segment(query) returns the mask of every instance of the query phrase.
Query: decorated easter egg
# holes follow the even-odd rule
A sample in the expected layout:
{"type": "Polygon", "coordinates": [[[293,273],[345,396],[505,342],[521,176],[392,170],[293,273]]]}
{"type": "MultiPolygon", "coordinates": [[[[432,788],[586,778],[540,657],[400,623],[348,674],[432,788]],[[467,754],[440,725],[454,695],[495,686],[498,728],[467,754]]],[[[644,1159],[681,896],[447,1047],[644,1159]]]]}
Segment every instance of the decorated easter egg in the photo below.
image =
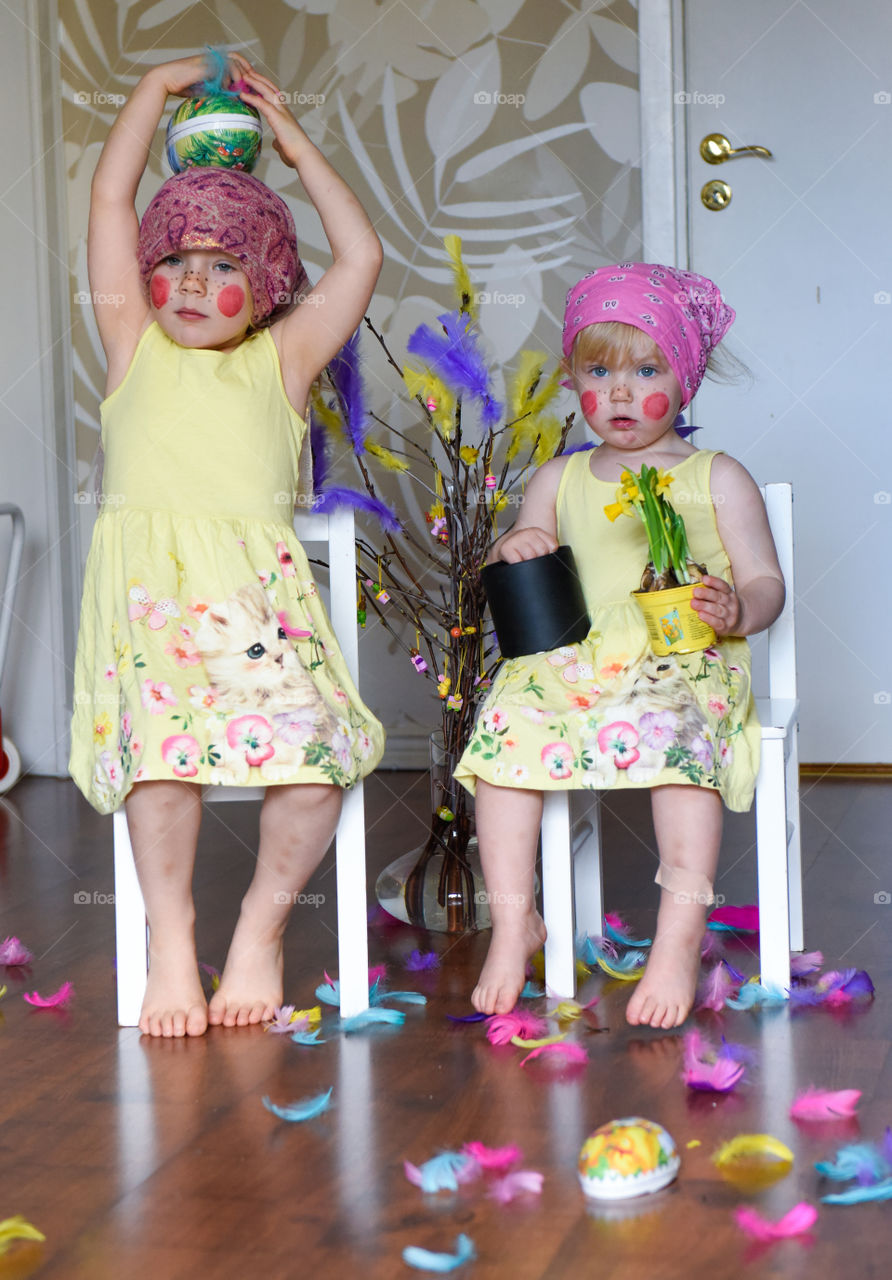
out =
{"type": "Polygon", "coordinates": [[[673,1139],[662,1126],[641,1117],[630,1117],[611,1121],[601,1126],[587,1138],[581,1149],[578,1167],[580,1183],[586,1195],[600,1199],[622,1199],[656,1191],[670,1183],[678,1173],[680,1162],[673,1139]]]}
{"type": "Polygon", "coordinates": [[[262,129],[260,116],[256,109],[233,95],[224,93],[210,93],[198,98],[184,100],[173,114],[168,125],[166,148],[168,162],[173,172],[178,173],[189,167],[215,166],[251,172],[260,154],[262,129]]]}

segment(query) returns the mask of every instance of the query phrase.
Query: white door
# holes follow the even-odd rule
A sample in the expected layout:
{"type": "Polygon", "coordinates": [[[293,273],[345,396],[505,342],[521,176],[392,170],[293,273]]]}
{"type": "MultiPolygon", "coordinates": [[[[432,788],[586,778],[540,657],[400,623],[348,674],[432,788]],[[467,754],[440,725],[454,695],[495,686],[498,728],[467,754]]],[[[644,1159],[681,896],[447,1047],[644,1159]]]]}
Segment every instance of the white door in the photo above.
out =
{"type": "Polygon", "coordinates": [[[892,10],[887,0],[860,0],[844,7],[835,0],[685,0],[674,20],[674,117],[679,187],[687,187],[678,222],[682,266],[686,222],[688,266],[715,278],[738,315],[727,342],[753,372],[753,386],[728,388],[706,382],[693,407],[699,447],[722,447],[743,462],[758,481],[792,480],[796,529],[796,583],[802,760],[815,762],[892,762],[892,610],[888,568],[892,543],[892,10]],[[756,145],[770,149],[773,159],[744,154],[713,167],[700,157],[701,139],[715,132],[726,136],[733,148],[756,145]],[[731,186],[730,204],[710,212],[701,201],[701,188],[716,179],[731,186]]]}

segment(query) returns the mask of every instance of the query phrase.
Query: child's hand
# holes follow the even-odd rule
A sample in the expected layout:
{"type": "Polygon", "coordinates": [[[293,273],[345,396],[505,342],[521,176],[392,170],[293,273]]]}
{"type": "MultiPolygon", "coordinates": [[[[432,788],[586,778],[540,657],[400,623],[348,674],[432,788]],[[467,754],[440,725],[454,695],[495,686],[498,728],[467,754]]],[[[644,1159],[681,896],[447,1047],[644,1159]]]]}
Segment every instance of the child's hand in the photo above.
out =
{"type": "Polygon", "coordinates": [[[489,558],[491,562],[502,560],[509,563],[516,563],[552,553],[557,549],[558,543],[554,537],[541,528],[528,527],[513,531],[505,535],[495,543],[489,558]]]}
{"type": "MultiPolygon", "coordinates": [[[[149,74],[161,79],[168,94],[184,97],[194,96],[191,91],[197,91],[199,85],[211,73],[210,60],[206,54],[199,54],[161,64],[153,69],[149,74]]],[[[236,55],[230,55],[231,61],[236,55]]]]}
{"type": "Polygon", "coordinates": [[[250,90],[242,90],[239,96],[246,102],[257,109],[268,123],[274,134],[273,148],[287,165],[296,169],[300,152],[308,145],[307,136],[286,106],[280,101],[280,91],[273,82],[253,69],[241,55],[231,55],[234,61],[238,59],[238,70],[241,78],[250,85],[250,90]]]}
{"type": "Polygon", "coordinates": [[[692,596],[692,606],[701,620],[711,626],[718,636],[732,635],[736,634],[741,621],[742,611],[740,600],[733,588],[722,579],[709,575],[705,575],[695,589],[692,596]]]}

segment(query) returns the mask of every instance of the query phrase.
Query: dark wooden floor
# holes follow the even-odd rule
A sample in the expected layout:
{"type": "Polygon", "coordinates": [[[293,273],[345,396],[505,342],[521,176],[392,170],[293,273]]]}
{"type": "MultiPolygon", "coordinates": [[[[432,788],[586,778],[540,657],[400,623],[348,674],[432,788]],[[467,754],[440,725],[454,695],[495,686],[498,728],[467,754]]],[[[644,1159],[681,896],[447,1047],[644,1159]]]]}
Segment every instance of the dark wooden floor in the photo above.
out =
{"type": "MultiPolygon", "coordinates": [[[[892,1205],[821,1206],[812,1244],[788,1241],[754,1253],[731,1221],[734,1206],[747,1202],[776,1218],[802,1198],[817,1204],[823,1186],[812,1166],[847,1140],[879,1138],[892,1117],[890,906],[874,897],[892,890],[892,785],[807,781],[803,790],[807,947],[823,949],[828,966],[866,967],[878,988],[872,1006],[842,1015],[820,1010],[697,1015],[705,1032],[752,1045],[757,1061],[734,1095],[691,1094],[679,1081],[681,1036],[627,1028],[622,1015],[628,990],[592,976],[582,998],[602,994],[597,1017],[607,1033],[584,1036],[592,1059],[577,1076],[518,1066],[519,1049],[492,1050],[479,1026],[453,1027],[444,1015],[464,1011],[489,935],[450,938],[402,927],[372,928],[371,959],[389,964],[389,983],[425,992],[428,1006],[408,1009],[406,1024],[305,1048],[256,1028],[213,1031],[198,1041],[149,1041],[115,1023],[111,828],[63,781],[26,778],[0,804],[0,938],[16,933],[36,952],[30,972],[7,971],[8,992],[0,1007],[0,1219],[21,1212],[47,1235],[44,1245],[16,1244],[0,1262],[0,1277],[48,1276],[66,1280],[251,1280],[255,1277],[396,1277],[413,1274],[400,1258],[406,1243],[450,1250],[460,1231],[473,1238],[479,1258],[460,1274],[533,1280],[592,1275],[621,1278],[769,1276],[888,1276],[892,1205]],[[588,1132],[609,1118],[638,1113],[665,1124],[682,1152],[682,1173],[671,1189],[625,1208],[595,1212],[584,1200],[574,1173],[578,1148],[588,1132]],[[472,1184],[457,1194],[424,1195],[405,1180],[402,1166],[471,1140],[522,1146],[525,1165],[545,1173],[543,1195],[501,1208],[472,1184]],[[745,1194],[720,1178],[709,1158],[720,1142],[740,1132],[769,1132],[797,1153],[793,1172],[769,1189],[745,1194]],[[849,1127],[798,1128],[786,1115],[795,1090],[806,1085],[863,1090],[859,1119],[849,1127]],[[263,1109],[262,1095],[284,1104],[332,1087],[333,1110],[303,1125],[287,1125],[263,1109]],[[21,999],[22,991],[52,992],[66,979],[75,983],[77,1001],[69,1013],[32,1011],[21,999]],[[405,973],[402,960],[416,947],[440,952],[443,967],[431,976],[405,973]]],[[[250,875],[256,810],[242,804],[212,807],[205,815],[196,878],[200,959],[221,967],[241,893],[250,875]]],[[[613,797],[605,821],[608,907],[648,930],[654,919],[652,833],[633,795],[613,797]]],[[[381,867],[421,839],[428,790],[421,774],[379,773],[368,786],[370,885],[381,867]]],[[[300,1007],[311,1005],[324,969],[336,970],[333,864],[329,858],[309,889],[326,895],[324,907],[296,907],[287,942],[286,999],[300,1007]]],[[[731,903],[754,901],[753,817],[729,815],[719,888],[731,903]]],[[[733,944],[729,956],[750,973],[758,967],[749,947],[733,944]]]]}

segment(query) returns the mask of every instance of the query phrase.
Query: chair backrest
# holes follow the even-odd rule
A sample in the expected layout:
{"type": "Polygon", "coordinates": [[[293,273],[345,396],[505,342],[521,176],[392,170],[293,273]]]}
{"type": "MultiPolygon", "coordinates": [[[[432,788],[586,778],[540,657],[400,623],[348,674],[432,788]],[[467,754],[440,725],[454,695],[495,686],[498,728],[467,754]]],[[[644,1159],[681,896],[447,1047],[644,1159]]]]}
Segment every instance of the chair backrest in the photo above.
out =
{"type": "Polygon", "coordinates": [[[301,543],[325,542],[328,547],[330,602],[329,612],[333,630],[353,681],[359,686],[356,571],[355,524],[353,508],[341,507],[329,514],[321,514],[310,511],[298,511],[294,518],[294,530],[301,543]]]}
{"type": "Polygon", "coordinates": [[[767,631],[769,686],[769,696],[774,698],[797,699],[795,640],[795,596],[794,573],[793,510],[792,485],[788,482],[766,484],[761,490],[786,587],[786,595],[783,611],[767,631]]]}

